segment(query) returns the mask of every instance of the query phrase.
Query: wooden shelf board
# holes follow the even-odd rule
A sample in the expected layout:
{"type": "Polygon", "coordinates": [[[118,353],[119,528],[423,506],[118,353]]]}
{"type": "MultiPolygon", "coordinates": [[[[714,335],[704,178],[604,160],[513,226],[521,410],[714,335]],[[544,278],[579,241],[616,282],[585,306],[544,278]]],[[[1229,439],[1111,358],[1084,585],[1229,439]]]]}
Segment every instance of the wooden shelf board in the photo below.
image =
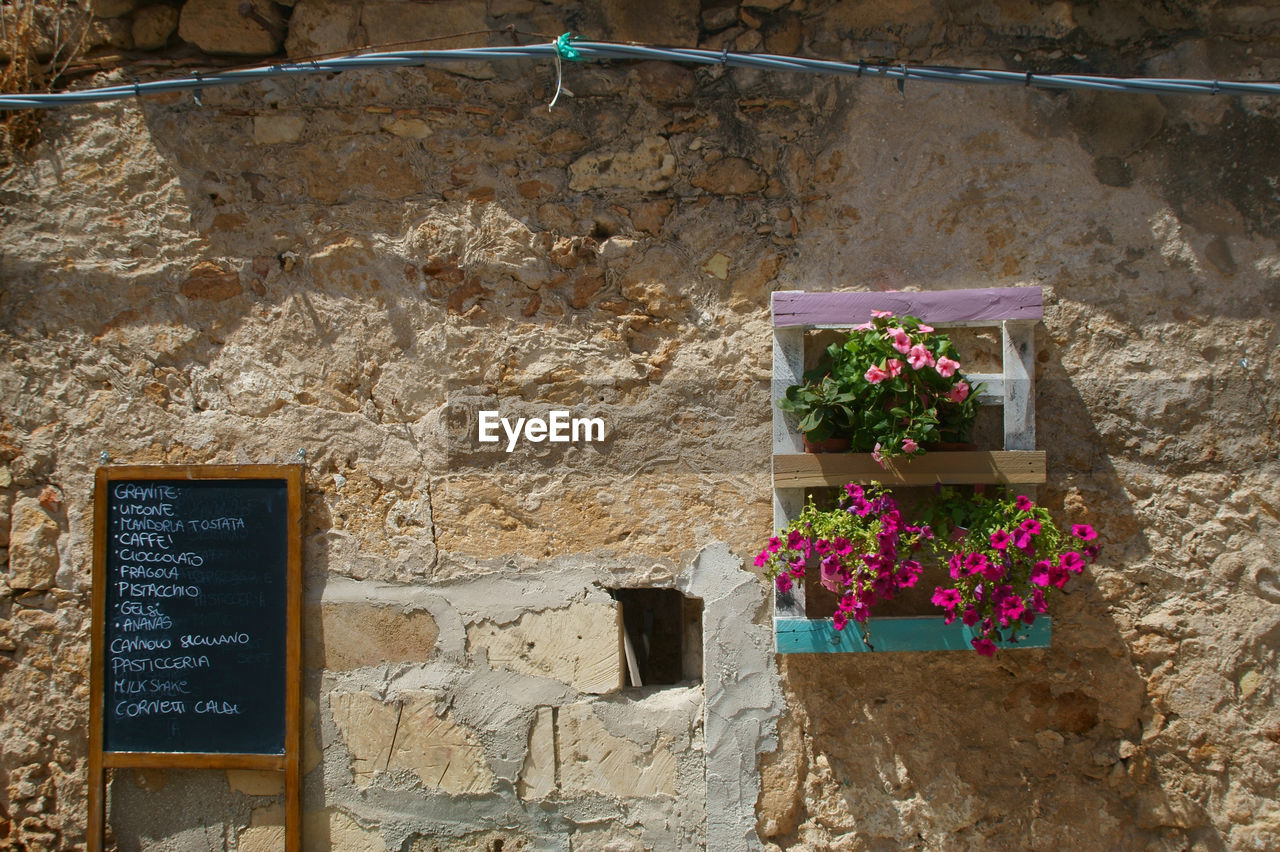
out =
{"type": "Polygon", "coordinates": [[[909,459],[888,459],[883,467],[866,453],[778,454],[773,456],[773,488],[792,488],[838,486],[850,482],[876,481],[886,485],[914,486],[939,484],[990,484],[1035,485],[1047,482],[1045,451],[975,451],[971,452],[936,452],[909,459]]]}
{"type": "MultiPolygon", "coordinates": [[[[891,618],[871,618],[868,623],[871,647],[864,642],[861,630],[852,622],[842,631],[836,631],[829,619],[775,618],[776,651],[780,654],[805,653],[838,653],[928,651],[964,651],[975,654],[969,641],[977,634],[957,620],[948,626],[941,615],[891,618]]],[[[1017,643],[1001,645],[1001,650],[1051,647],[1052,621],[1048,616],[1039,616],[1017,643]]]]}

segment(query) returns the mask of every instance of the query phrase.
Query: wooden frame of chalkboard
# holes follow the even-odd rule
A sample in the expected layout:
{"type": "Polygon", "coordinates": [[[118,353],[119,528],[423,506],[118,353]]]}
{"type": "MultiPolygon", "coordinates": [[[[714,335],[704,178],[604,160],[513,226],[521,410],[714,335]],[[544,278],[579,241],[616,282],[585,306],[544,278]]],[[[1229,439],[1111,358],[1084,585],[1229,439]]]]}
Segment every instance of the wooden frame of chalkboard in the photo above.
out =
{"type": "Polygon", "coordinates": [[[100,852],[105,844],[107,770],[127,768],[247,769],[284,773],[286,852],[301,850],[300,706],[302,567],[302,467],[294,465],[142,465],[98,468],[94,499],[94,545],[90,687],[88,850],[100,852]]]}

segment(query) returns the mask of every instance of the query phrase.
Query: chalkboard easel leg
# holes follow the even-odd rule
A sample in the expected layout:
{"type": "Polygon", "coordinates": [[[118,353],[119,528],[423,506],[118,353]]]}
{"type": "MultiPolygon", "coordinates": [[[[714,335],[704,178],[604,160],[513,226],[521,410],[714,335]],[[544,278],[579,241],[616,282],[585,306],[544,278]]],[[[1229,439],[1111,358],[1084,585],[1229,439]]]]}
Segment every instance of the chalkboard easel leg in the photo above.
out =
{"type": "Polygon", "coordinates": [[[106,777],[101,754],[91,754],[89,760],[87,831],[87,852],[102,852],[105,847],[105,823],[106,777]]]}

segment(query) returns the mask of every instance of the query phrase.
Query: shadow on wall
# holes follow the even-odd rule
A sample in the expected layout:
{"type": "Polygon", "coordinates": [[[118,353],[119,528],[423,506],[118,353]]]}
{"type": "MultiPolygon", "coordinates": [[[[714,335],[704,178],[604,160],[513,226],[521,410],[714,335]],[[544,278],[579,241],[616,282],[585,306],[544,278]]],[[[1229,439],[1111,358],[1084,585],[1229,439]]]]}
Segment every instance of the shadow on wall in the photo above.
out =
{"type": "MultiPolygon", "coordinates": [[[[784,751],[766,772],[778,789],[788,787],[778,770],[801,775],[789,800],[762,800],[762,829],[785,847],[801,823],[833,836],[853,833],[873,848],[900,848],[922,843],[927,848],[1130,848],[1145,834],[1131,814],[1131,799],[1146,785],[1151,766],[1136,750],[1147,709],[1145,681],[1128,658],[1128,650],[1095,583],[1077,583],[1055,599],[1053,648],[1042,650],[1006,650],[992,660],[962,652],[786,656],[781,664],[791,710],[782,724],[784,751]],[[1082,835],[1080,813],[1098,813],[1095,836],[1082,835]]],[[[1148,545],[1083,399],[1074,391],[1042,329],[1038,337],[1040,373],[1060,374],[1064,381],[1038,381],[1038,409],[1054,413],[1040,421],[1067,425],[1037,438],[1049,451],[1050,482],[1040,499],[1060,517],[1082,522],[1080,508],[1087,506],[1106,544],[1101,562],[1087,575],[1089,580],[1146,555],[1148,545]],[[1064,479],[1054,471],[1075,471],[1064,479]]]]}

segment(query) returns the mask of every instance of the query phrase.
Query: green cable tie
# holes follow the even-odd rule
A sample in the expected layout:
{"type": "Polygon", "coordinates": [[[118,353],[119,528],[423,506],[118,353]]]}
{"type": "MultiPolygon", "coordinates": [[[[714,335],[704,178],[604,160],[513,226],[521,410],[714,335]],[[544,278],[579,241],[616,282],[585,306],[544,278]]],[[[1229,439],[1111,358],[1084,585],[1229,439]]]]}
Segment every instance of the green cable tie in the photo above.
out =
{"type": "Polygon", "coordinates": [[[561,59],[571,61],[583,61],[580,53],[569,43],[575,38],[570,32],[566,32],[556,39],[555,45],[556,53],[561,59]]]}

